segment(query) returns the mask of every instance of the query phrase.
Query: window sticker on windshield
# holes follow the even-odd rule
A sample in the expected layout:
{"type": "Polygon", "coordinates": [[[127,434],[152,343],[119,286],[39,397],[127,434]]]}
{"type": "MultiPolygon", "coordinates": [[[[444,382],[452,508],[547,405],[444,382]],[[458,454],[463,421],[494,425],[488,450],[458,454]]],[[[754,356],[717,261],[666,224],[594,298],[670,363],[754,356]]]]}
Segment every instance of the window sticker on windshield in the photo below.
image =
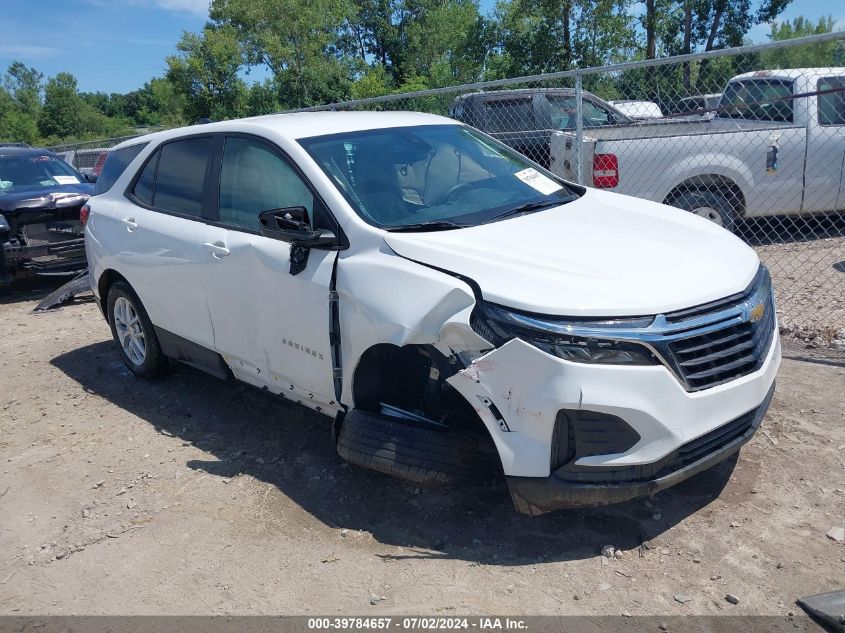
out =
{"type": "Polygon", "coordinates": [[[549,195],[564,188],[561,185],[532,168],[527,168],[514,174],[516,177],[526,184],[544,195],[549,195]]]}
{"type": "Polygon", "coordinates": [[[62,185],[69,184],[79,184],[79,180],[74,176],[53,175],[52,178],[57,183],[62,185]]]}

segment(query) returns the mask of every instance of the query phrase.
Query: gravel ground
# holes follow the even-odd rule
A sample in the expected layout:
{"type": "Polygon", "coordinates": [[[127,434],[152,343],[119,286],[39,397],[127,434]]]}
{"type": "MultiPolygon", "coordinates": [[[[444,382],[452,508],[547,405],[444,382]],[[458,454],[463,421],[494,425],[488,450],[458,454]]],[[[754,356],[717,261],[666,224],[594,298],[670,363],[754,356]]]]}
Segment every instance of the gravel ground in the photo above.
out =
{"type": "Polygon", "coordinates": [[[845,367],[833,362],[784,360],[773,405],[760,431],[737,458],[653,498],[601,509],[563,512],[534,519],[515,514],[503,485],[457,490],[426,490],[345,464],[333,453],[328,420],[239,385],[223,383],[190,369],[178,369],[164,381],[139,382],[123,368],[95,304],[79,303],[39,316],[28,314],[44,287],[29,286],[0,302],[0,587],[0,614],[396,614],[400,613],[599,614],[789,614],[797,597],[845,587],[845,544],[825,535],[845,523],[845,367]],[[621,559],[600,557],[605,544],[622,550],[621,559]],[[724,599],[729,592],[739,599],[735,606],[724,599]]]}
{"type": "Polygon", "coordinates": [[[797,342],[809,343],[811,347],[828,347],[837,352],[845,352],[845,236],[806,241],[754,246],[759,256],[771,271],[777,300],[777,307],[782,333],[787,334],[797,342]]]}

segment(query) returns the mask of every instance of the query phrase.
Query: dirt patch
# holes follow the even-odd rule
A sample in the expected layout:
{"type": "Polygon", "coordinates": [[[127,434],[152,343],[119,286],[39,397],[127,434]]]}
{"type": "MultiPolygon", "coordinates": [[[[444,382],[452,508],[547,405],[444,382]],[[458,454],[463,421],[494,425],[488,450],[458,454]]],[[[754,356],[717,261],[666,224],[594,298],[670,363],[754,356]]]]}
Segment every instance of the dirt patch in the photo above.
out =
{"type": "Polygon", "coordinates": [[[811,348],[829,348],[833,351],[843,352],[840,357],[845,358],[845,237],[832,237],[803,242],[779,243],[755,246],[755,250],[771,272],[777,303],[777,310],[782,333],[799,344],[806,344],[811,348]]]}
{"type": "Polygon", "coordinates": [[[654,498],[595,510],[564,512],[533,519],[515,513],[503,484],[474,489],[426,490],[345,464],[334,454],[328,419],[246,388],[182,368],[157,383],[138,381],[123,368],[96,305],[84,302],[36,317],[28,313],[45,289],[31,286],[3,300],[0,310],[0,583],[0,613],[79,614],[466,613],[471,612],[567,614],[788,614],[796,597],[843,587],[845,547],[825,534],[845,521],[845,368],[835,363],[784,361],[772,408],[759,432],[734,462],[726,463],[654,498]],[[624,550],[621,559],[603,560],[599,554],[605,544],[624,550]],[[737,606],[724,601],[727,592],[739,598],[737,606]]]}

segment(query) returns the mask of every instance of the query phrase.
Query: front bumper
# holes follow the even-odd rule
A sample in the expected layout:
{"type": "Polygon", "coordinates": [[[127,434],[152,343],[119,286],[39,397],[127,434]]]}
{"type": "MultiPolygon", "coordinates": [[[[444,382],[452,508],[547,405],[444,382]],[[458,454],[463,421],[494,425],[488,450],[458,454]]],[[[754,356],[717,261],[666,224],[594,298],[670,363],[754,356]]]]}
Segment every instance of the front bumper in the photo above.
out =
{"type": "Polygon", "coordinates": [[[578,505],[594,505],[621,501],[661,490],[717,463],[734,452],[754,433],[768,406],[780,361],[780,342],[775,322],[773,337],[757,370],[729,382],[698,391],[690,391],[664,366],[604,366],[570,362],[552,356],[516,338],[474,360],[470,366],[447,379],[473,406],[488,429],[497,448],[518,508],[533,513],[578,505]],[[561,410],[602,414],[623,420],[640,438],[633,444],[618,450],[583,454],[561,468],[555,457],[556,421],[561,410]],[[751,412],[751,423],[723,445],[706,442],[751,412]],[[682,451],[695,447],[700,440],[706,449],[680,465],[672,461],[682,451]]]}
{"type": "Polygon", "coordinates": [[[687,443],[660,460],[645,467],[637,466],[616,469],[610,472],[604,468],[580,473],[576,481],[572,481],[572,473],[564,467],[554,471],[549,478],[506,477],[516,509],[525,514],[536,515],[559,509],[617,503],[644,496],[650,496],[712,467],[734,454],[750,439],[759,427],[771,402],[775,387],[773,383],[764,401],[754,409],[701,437],[687,443]]]}
{"type": "Polygon", "coordinates": [[[21,224],[18,232],[13,236],[6,235],[0,242],[0,279],[11,280],[16,274],[27,273],[39,275],[68,275],[77,274],[87,267],[84,240],[78,219],[72,218],[49,218],[42,222],[21,224]]]}

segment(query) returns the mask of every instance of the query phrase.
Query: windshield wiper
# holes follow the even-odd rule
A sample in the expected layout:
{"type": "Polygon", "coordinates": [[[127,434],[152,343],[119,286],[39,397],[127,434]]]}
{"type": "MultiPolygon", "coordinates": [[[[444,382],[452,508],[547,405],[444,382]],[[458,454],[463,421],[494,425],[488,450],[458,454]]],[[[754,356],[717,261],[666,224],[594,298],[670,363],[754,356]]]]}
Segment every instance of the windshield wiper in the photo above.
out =
{"type": "Polygon", "coordinates": [[[531,202],[519,205],[493,217],[486,222],[491,222],[506,218],[547,208],[561,205],[576,199],[576,197],[572,197],[561,200],[548,200],[531,202]]]}
{"type": "Polygon", "coordinates": [[[467,227],[467,225],[455,223],[450,221],[442,220],[430,221],[412,224],[402,225],[390,227],[382,227],[386,230],[392,232],[416,232],[437,231],[458,229],[467,227]]]}

